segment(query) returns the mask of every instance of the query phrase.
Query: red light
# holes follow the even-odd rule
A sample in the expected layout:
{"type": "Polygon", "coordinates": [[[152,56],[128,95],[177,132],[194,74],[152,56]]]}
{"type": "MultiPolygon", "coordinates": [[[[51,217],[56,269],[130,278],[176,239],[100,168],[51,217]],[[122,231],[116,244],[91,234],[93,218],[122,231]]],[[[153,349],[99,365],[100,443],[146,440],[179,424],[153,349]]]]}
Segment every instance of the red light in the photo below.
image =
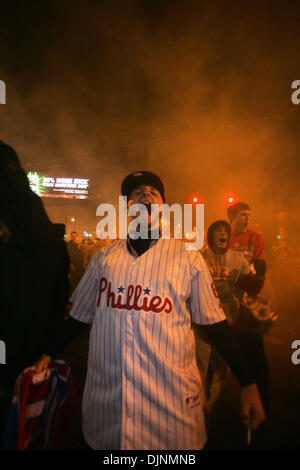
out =
{"type": "Polygon", "coordinates": [[[229,206],[235,203],[236,199],[236,197],[232,195],[227,195],[226,198],[226,205],[229,206]]]}
{"type": "Polygon", "coordinates": [[[193,204],[200,204],[200,197],[197,195],[195,195],[191,197],[191,200],[193,204]]]}
{"type": "Polygon", "coordinates": [[[225,207],[229,207],[234,204],[239,200],[239,196],[236,193],[230,192],[224,194],[224,199],[223,199],[225,207]]]}

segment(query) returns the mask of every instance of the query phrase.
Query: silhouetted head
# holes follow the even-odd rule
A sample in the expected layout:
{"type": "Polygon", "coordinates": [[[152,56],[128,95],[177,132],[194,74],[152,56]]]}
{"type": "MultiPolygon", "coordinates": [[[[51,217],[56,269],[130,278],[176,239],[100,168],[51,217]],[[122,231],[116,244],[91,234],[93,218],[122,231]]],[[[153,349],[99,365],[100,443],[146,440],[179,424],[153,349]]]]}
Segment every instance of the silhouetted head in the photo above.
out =
{"type": "Polygon", "coordinates": [[[11,192],[12,190],[18,193],[25,191],[29,191],[30,188],[26,173],[23,169],[18,158],[17,154],[13,148],[6,144],[2,141],[0,141],[0,173],[1,187],[0,191],[7,190],[11,192]]]}

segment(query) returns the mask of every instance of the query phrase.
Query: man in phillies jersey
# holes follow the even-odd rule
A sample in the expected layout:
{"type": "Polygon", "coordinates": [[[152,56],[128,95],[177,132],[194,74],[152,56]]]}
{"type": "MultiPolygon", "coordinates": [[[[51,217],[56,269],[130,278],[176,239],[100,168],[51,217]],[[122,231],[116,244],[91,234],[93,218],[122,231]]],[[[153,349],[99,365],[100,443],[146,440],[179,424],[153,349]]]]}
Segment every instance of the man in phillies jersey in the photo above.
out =
{"type": "MultiPolygon", "coordinates": [[[[243,363],[235,346],[230,329],[216,293],[206,264],[198,251],[186,250],[183,240],[157,238],[153,233],[152,220],[149,214],[147,238],[133,238],[121,239],[97,253],[90,263],[84,275],[71,298],[73,305],[66,325],[79,331],[82,326],[92,323],[89,347],[88,368],[83,399],[83,433],[88,445],[94,449],[202,449],[206,441],[206,434],[203,410],[204,395],[202,382],[196,362],[195,343],[191,322],[203,325],[211,341],[227,361],[242,386],[241,399],[242,417],[245,424],[254,429],[265,419],[264,412],[255,381],[243,363]]],[[[164,187],[159,177],[150,172],[140,171],[128,175],[122,183],[122,194],[128,198],[128,206],[143,204],[148,208],[153,204],[162,204],[164,200],[164,187]]]]}

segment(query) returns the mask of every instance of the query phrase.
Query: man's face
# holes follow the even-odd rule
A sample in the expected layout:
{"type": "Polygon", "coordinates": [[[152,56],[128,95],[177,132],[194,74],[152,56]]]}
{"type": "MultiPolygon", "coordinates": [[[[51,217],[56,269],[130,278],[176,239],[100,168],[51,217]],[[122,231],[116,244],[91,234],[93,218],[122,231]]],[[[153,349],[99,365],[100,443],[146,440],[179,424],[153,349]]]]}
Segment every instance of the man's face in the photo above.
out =
{"type": "Polygon", "coordinates": [[[72,241],[75,241],[73,242],[78,243],[78,234],[76,232],[72,232],[74,233],[71,233],[70,237],[72,241]]]}
{"type": "Polygon", "coordinates": [[[135,188],[131,193],[129,197],[128,203],[128,207],[130,207],[134,204],[143,204],[147,207],[148,211],[148,220],[149,226],[151,223],[151,204],[156,204],[160,205],[164,203],[161,195],[157,188],[150,186],[144,185],[140,185],[135,188]]]}
{"type": "Polygon", "coordinates": [[[237,214],[233,220],[232,223],[235,233],[240,233],[245,232],[251,220],[251,211],[247,210],[242,210],[237,213],[237,214]]]}
{"type": "Polygon", "coordinates": [[[225,252],[226,250],[229,239],[229,235],[227,229],[225,225],[219,225],[215,230],[213,234],[213,243],[214,251],[217,253],[221,254],[225,252]]]}
{"type": "Polygon", "coordinates": [[[129,206],[135,203],[143,204],[147,205],[148,204],[162,204],[163,202],[160,192],[155,187],[151,186],[144,185],[140,185],[135,188],[131,193],[129,197],[129,203],[128,201],[129,206]]]}

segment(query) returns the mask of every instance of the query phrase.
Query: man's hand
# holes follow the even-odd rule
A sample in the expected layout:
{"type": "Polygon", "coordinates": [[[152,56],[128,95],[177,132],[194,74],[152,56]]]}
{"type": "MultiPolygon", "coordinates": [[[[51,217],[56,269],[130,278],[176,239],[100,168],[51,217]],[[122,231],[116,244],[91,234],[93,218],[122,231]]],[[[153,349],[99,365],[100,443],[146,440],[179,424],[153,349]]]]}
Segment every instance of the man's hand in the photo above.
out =
{"type": "Polygon", "coordinates": [[[254,267],[257,277],[261,279],[264,279],[265,277],[267,267],[266,266],[266,262],[262,259],[254,259],[253,262],[254,267]]]}
{"type": "Polygon", "coordinates": [[[34,365],[36,374],[41,372],[47,368],[51,360],[51,357],[47,355],[43,354],[37,361],[34,365]]]}
{"type": "Polygon", "coordinates": [[[243,423],[248,427],[254,430],[258,428],[266,418],[262,403],[260,397],[256,384],[252,384],[242,388],[241,395],[241,415],[243,423]]]}

